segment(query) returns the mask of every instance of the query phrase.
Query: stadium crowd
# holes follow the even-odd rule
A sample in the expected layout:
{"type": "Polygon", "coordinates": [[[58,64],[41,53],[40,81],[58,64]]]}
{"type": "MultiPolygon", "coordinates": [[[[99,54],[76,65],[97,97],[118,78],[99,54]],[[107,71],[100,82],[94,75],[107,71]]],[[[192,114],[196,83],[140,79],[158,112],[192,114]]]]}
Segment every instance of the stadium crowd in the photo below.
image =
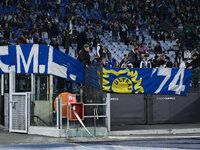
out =
{"type": "Polygon", "coordinates": [[[74,57],[82,61],[86,66],[92,63],[100,63],[105,67],[141,68],[164,67],[171,67],[190,68],[192,69],[199,68],[199,51],[200,29],[199,23],[200,5],[198,0],[172,0],[166,1],[162,0],[55,0],[4,0],[0,2],[0,45],[21,44],[49,44],[57,48],[63,47],[68,55],[70,46],[76,45],[77,49],[74,53],[74,57]],[[108,32],[112,38],[112,42],[123,43],[131,49],[120,62],[113,57],[112,52],[102,41],[100,37],[104,37],[104,32],[108,32]],[[177,38],[173,30],[167,31],[162,28],[161,21],[167,20],[180,30],[185,34],[186,42],[182,43],[177,38]],[[164,51],[160,43],[168,40],[175,41],[172,51],[175,51],[176,57],[172,63],[170,57],[166,55],[167,51],[164,51]],[[147,31],[153,40],[157,41],[156,45],[152,47],[152,43],[146,40],[143,31],[147,31]],[[89,52],[96,50],[96,56],[94,60],[90,60],[89,52]],[[155,59],[148,59],[149,54],[155,54],[155,59]]]}

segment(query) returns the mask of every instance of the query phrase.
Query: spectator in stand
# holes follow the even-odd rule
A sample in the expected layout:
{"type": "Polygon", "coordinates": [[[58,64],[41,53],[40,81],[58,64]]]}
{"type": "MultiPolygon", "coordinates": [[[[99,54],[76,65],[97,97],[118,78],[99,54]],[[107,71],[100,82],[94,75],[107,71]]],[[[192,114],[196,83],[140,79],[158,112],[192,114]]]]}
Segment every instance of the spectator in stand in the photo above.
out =
{"type": "Polygon", "coordinates": [[[4,35],[5,39],[9,40],[13,40],[14,38],[14,34],[12,28],[10,26],[9,30],[6,30],[5,33],[5,37],[4,35]]]}
{"type": "Polygon", "coordinates": [[[111,53],[108,49],[108,46],[104,46],[103,51],[103,57],[107,59],[109,62],[111,59],[111,53]]]}
{"type": "Polygon", "coordinates": [[[0,39],[1,41],[4,37],[4,32],[1,26],[0,27],[0,39]]]}
{"type": "Polygon", "coordinates": [[[76,52],[75,51],[74,58],[77,59],[78,59],[79,54],[76,52]]]}
{"type": "Polygon", "coordinates": [[[122,23],[120,29],[120,34],[121,42],[124,42],[124,44],[126,40],[127,42],[127,32],[128,28],[126,24],[122,23]]]}
{"type": "Polygon", "coordinates": [[[135,58],[135,53],[134,48],[132,51],[128,53],[128,58],[129,62],[133,64],[134,66],[135,58]]]}
{"type": "Polygon", "coordinates": [[[184,58],[182,62],[179,67],[180,68],[185,68],[183,69],[187,68],[188,65],[187,58],[184,58]]]}
{"type": "Polygon", "coordinates": [[[157,41],[157,43],[154,48],[154,52],[157,54],[161,54],[162,52],[162,48],[159,41],[158,43],[157,41]]]}
{"type": "Polygon", "coordinates": [[[152,67],[155,68],[159,68],[160,66],[160,57],[156,55],[154,61],[153,59],[153,63],[152,67]]]}
{"type": "Polygon", "coordinates": [[[21,33],[19,38],[17,39],[17,43],[18,45],[22,44],[26,44],[26,39],[22,33],[21,33]]]}
{"type": "Polygon", "coordinates": [[[124,62],[122,63],[121,68],[133,68],[132,62],[131,64],[128,60],[128,57],[126,55],[124,58],[124,62]]]}
{"type": "Polygon", "coordinates": [[[140,44],[142,44],[145,40],[144,36],[143,36],[142,32],[139,32],[139,34],[137,38],[138,39],[140,44]]]}
{"type": "Polygon", "coordinates": [[[191,58],[191,53],[189,49],[187,47],[187,49],[184,53],[184,58],[187,58],[189,61],[191,58]]]}
{"type": "Polygon", "coordinates": [[[93,32],[92,34],[90,27],[86,33],[86,36],[89,44],[90,43],[91,43],[93,39],[93,32]]]}
{"type": "Polygon", "coordinates": [[[151,43],[148,43],[147,50],[148,53],[153,52],[151,43]]]}
{"type": "Polygon", "coordinates": [[[120,68],[120,65],[118,61],[116,61],[114,67],[116,68],[120,68]]]}
{"type": "Polygon", "coordinates": [[[178,64],[179,67],[180,65],[181,64],[183,60],[182,53],[178,53],[178,56],[177,54],[176,60],[178,64]]]}
{"type": "Polygon", "coordinates": [[[83,48],[80,52],[78,58],[79,62],[80,61],[87,67],[91,64],[89,52],[90,49],[88,44],[84,44],[83,48]]]}
{"type": "Polygon", "coordinates": [[[83,31],[78,35],[77,40],[77,50],[78,54],[79,52],[82,48],[84,45],[85,44],[87,44],[87,39],[86,35],[85,30],[83,31]]]}
{"type": "Polygon", "coordinates": [[[194,88],[198,88],[198,83],[199,69],[199,64],[198,55],[197,54],[193,54],[191,63],[187,66],[189,67],[187,68],[192,69],[192,76],[191,77],[192,85],[194,88]]]}
{"type": "Polygon", "coordinates": [[[142,61],[140,63],[140,68],[151,68],[152,66],[151,67],[151,63],[148,59],[148,55],[144,55],[144,57],[142,61]]]}
{"type": "Polygon", "coordinates": [[[98,41],[97,44],[96,54],[100,59],[101,61],[103,57],[103,48],[102,41],[98,41]]]}
{"type": "Polygon", "coordinates": [[[8,40],[5,39],[1,44],[1,46],[6,46],[11,44],[9,43],[8,40]]]}
{"type": "Polygon", "coordinates": [[[177,60],[174,60],[173,67],[174,68],[179,68],[177,60]]]}
{"type": "Polygon", "coordinates": [[[50,45],[58,49],[59,49],[59,46],[57,42],[56,38],[52,38],[52,42],[51,40],[50,45]]]}
{"type": "Polygon", "coordinates": [[[138,49],[138,46],[135,40],[133,42],[133,49],[138,49]]]}
{"type": "Polygon", "coordinates": [[[103,58],[101,62],[102,66],[103,67],[107,67],[107,62],[106,58],[103,58]]]}
{"type": "Polygon", "coordinates": [[[139,52],[145,54],[143,53],[147,53],[147,48],[144,44],[143,42],[139,47],[139,52]]]}
{"type": "Polygon", "coordinates": [[[168,33],[169,32],[165,32],[163,38],[163,40],[164,42],[170,39],[170,37],[168,33]]]}
{"type": "Polygon", "coordinates": [[[163,50],[160,56],[161,57],[162,56],[165,60],[166,55],[165,57],[165,52],[163,50]]]}
{"type": "Polygon", "coordinates": [[[40,38],[38,33],[36,32],[33,37],[33,40],[34,44],[42,44],[42,39],[40,38]]]}
{"type": "Polygon", "coordinates": [[[61,44],[64,48],[65,49],[65,53],[68,54],[69,52],[69,48],[72,43],[74,39],[73,40],[73,35],[69,34],[69,32],[64,30],[61,36],[62,40],[62,44],[61,44]]]}
{"type": "Polygon", "coordinates": [[[125,54],[123,59],[121,60],[120,65],[121,66],[124,62],[125,57],[127,57],[127,55],[125,54]]]}
{"type": "Polygon", "coordinates": [[[27,43],[29,44],[33,44],[34,43],[33,39],[32,34],[29,34],[27,39],[26,40],[27,43]]]}
{"type": "Polygon", "coordinates": [[[192,50],[191,55],[195,54],[199,55],[199,50],[198,52],[197,47],[196,47],[192,50]]]}
{"type": "Polygon", "coordinates": [[[199,68],[198,54],[197,56],[197,54],[193,54],[192,59],[192,60],[188,66],[189,69],[195,69],[199,68]]]}
{"type": "Polygon", "coordinates": [[[172,68],[173,64],[172,66],[172,62],[171,62],[169,57],[165,57],[165,66],[164,64],[165,68],[172,68]]]}
{"type": "Polygon", "coordinates": [[[59,34],[56,39],[57,42],[60,47],[62,44],[62,40],[63,40],[60,34],[59,34]]]}
{"type": "Polygon", "coordinates": [[[164,67],[165,61],[163,56],[161,54],[160,59],[159,63],[160,61],[160,67],[164,67]]]}
{"type": "Polygon", "coordinates": [[[176,39],[176,41],[174,45],[173,44],[173,48],[176,53],[177,54],[180,49],[180,44],[178,39],[176,39]]]}
{"type": "Polygon", "coordinates": [[[133,53],[132,51],[129,55],[130,60],[132,63],[134,67],[135,68],[139,68],[140,65],[141,55],[137,48],[135,48],[133,53]]]}
{"type": "Polygon", "coordinates": [[[117,21],[116,21],[113,26],[112,29],[112,33],[113,41],[116,42],[118,41],[118,33],[120,29],[118,24],[117,21]]]}
{"type": "Polygon", "coordinates": [[[97,48],[95,47],[97,47],[97,42],[100,41],[99,35],[97,34],[95,34],[95,36],[93,40],[93,47],[97,48]]]}
{"type": "Polygon", "coordinates": [[[100,64],[101,62],[98,56],[95,56],[94,61],[93,59],[92,64],[100,64]]]}

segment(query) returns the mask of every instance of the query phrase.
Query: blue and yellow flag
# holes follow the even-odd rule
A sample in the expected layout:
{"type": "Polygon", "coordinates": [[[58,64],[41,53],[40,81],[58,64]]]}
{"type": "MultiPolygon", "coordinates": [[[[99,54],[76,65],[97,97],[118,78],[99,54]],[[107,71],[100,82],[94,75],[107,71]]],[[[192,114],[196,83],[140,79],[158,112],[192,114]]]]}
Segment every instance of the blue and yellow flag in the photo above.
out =
{"type": "Polygon", "coordinates": [[[186,93],[189,89],[190,80],[191,76],[191,70],[187,69],[168,68],[150,69],[139,69],[117,68],[103,68],[103,88],[105,91],[117,93],[125,93],[146,94],[169,94],[186,95],[186,93]]]}

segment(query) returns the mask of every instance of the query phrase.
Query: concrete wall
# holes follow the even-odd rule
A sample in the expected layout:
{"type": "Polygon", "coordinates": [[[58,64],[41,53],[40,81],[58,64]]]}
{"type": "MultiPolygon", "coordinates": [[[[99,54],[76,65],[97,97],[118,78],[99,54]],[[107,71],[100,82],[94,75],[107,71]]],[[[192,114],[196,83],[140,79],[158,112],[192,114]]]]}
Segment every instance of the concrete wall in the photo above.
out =
{"type": "MultiPolygon", "coordinates": [[[[34,104],[30,106],[32,107],[34,107],[30,109],[33,109],[34,108],[34,115],[39,117],[48,124],[51,125],[52,123],[52,114],[53,116],[52,109],[52,103],[50,101],[46,100],[47,101],[43,101],[39,100],[41,101],[35,101],[32,103],[34,104]]],[[[35,122],[37,126],[45,126],[45,124],[40,121],[41,120],[36,118],[38,117],[34,117],[34,122],[35,122]]]]}

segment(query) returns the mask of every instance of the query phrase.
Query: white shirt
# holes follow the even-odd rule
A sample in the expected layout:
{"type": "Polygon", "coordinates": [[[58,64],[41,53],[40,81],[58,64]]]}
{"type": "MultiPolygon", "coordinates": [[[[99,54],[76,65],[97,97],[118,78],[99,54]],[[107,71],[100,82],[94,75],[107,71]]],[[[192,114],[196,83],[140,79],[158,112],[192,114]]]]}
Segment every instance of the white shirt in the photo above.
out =
{"type": "Polygon", "coordinates": [[[100,53],[99,52],[101,47],[98,43],[97,48],[97,56],[101,57],[100,56],[100,53]]]}
{"type": "Polygon", "coordinates": [[[149,64],[149,68],[151,68],[151,64],[150,61],[148,61],[144,60],[140,62],[140,68],[148,68],[148,64],[149,64]],[[144,67],[143,65],[144,62],[144,67]]]}
{"type": "Polygon", "coordinates": [[[182,61],[179,67],[180,68],[185,68],[186,66],[184,61],[182,61]]]}
{"type": "Polygon", "coordinates": [[[184,58],[191,59],[191,55],[190,51],[185,51],[184,54],[184,58]]]}

